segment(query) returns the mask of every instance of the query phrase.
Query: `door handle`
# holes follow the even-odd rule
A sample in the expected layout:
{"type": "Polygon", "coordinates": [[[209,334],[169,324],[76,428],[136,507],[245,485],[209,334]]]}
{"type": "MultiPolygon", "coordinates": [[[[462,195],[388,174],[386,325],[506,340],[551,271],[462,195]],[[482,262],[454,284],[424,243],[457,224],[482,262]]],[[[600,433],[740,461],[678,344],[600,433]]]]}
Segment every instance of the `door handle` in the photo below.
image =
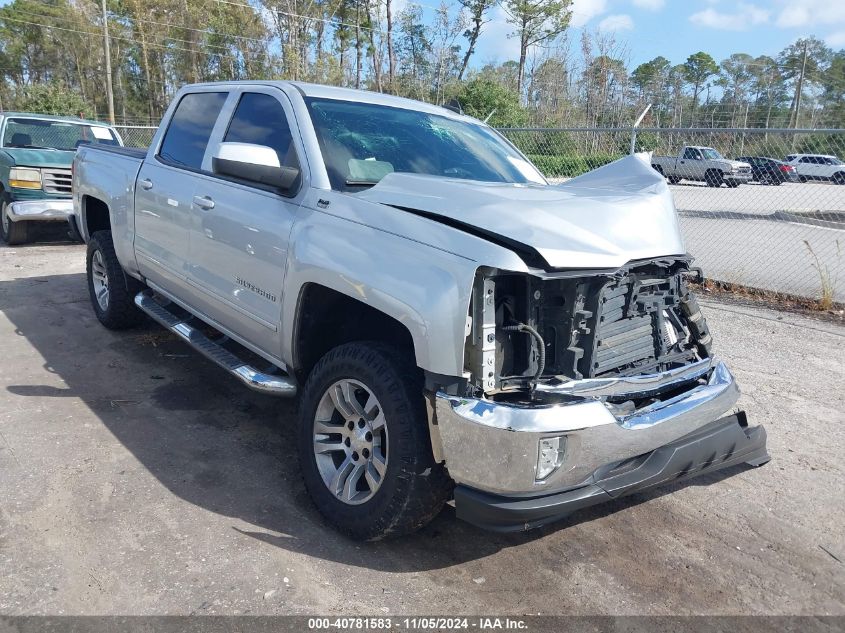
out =
{"type": "Polygon", "coordinates": [[[153,186],[153,182],[149,179],[144,179],[140,181],[139,182],[139,183],[142,189],[146,190],[150,190],[153,186]]]}
{"type": "Polygon", "coordinates": [[[207,210],[213,209],[215,205],[214,201],[210,197],[206,196],[193,196],[193,203],[202,209],[207,210]]]}

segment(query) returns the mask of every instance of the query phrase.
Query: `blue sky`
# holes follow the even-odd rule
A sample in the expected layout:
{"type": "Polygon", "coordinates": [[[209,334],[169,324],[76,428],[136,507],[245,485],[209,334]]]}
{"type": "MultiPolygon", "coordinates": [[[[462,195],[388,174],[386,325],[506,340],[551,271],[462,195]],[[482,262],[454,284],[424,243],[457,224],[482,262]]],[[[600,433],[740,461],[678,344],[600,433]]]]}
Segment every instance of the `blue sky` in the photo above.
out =
{"type": "MultiPolygon", "coordinates": [[[[573,43],[573,53],[579,54],[578,44],[581,28],[613,32],[619,41],[626,43],[632,67],[662,54],[674,64],[681,63],[692,53],[702,50],[711,54],[718,62],[734,53],[742,52],[756,56],[762,54],[774,55],[799,37],[814,34],[836,50],[845,48],[845,0],[574,0],[572,26],[569,36],[573,43]]],[[[517,41],[506,37],[512,30],[500,8],[480,38],[476,63],[494,60],[518,59],[517,41]]]]}
{"type": "MultiPolygon", "coordinates": [[[[787,45],[802,36],[815,35],[836,50],[845,49],[845,0],[573,0],[573,15],[568,35],[575,58],[580,57],[579,40],[583,29],[613,34],[626,47],[631,68],[661,54],[674,64],[681,63],[691,54],[702,50],[711,54],[718,63],[733,53],[747,53],[754,56],[765,54],[774,56],[787,45]]],[[[491,61],[500,62],[518,59],[518,41],[508,35],[514,30],[507,22],[503,9],[496,7],[491,14],[492,20],[484,26],[472,65],[477,67],[491,61]]],[[[440,0],[392,0],[396,14],[405,4],[414,3],[421,5],[427,18],[431,17],[440,0]]],[[[459,5],[457,0],[444,0],[453,12],[459,5]]],[[[459,37],[460,46],[465,47],[466,41],[459,37]]],[[[1,7],[12,0],[0,0],[1,7]]]]}

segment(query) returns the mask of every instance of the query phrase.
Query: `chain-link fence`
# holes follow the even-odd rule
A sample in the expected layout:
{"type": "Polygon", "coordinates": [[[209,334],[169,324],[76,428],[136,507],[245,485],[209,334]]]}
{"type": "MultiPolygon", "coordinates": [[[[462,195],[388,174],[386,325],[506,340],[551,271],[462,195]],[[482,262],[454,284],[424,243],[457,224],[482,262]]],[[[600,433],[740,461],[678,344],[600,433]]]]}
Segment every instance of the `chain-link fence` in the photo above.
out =
{"type": "MultiPolygon", "coordinates": [[[[688,249],[710,279],[766,290],[828,301],[845,302],[845,166],[838,157],[845,158],[845,130],[705,129],[643,129],[636,130],[635,149],[652,152],[652,164],[669,179],[688,249]]],[[[616,160],[631,151],[632,128],[501,129],[499,130],[529,157],[554,184],[616,160]]],[[[148,127],[118,127],[126,145],[141,147],[148,145],[156,128],[148,127]]]]}
{"type": "MultiPolygon", "coordinates": [[[[845,165],[839,157],[845,157],[845,130],[718,129],[638,129],[634,138],[637,151],[652,151],[652,165],[669,179],[688,248],[709,278],[756,288],[829,301],[845,302],[845,165]]],[[[633,129],[509,129],[500,131],[518,146],[553,182],[560,182],[623,156],[630,151],[633,129]]]]}
{"type": "Polygon", "coordinates": [[[129,147],[135,147],[144,148],[148,147],[157,128],[153,126],[115,126],[121,136],[125,145],[129,147]]]}

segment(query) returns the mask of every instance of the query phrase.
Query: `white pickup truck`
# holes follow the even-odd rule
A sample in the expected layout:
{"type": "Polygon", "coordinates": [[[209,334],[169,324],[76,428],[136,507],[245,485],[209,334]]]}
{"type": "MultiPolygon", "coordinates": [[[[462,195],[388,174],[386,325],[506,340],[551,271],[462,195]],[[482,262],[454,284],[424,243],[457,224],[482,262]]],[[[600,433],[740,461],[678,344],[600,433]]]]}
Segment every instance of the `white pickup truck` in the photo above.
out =
{"type": "Polygon", "coordinates": [[[354,538],[376,539],[417,530],[453,499],[458,517],[492,530],[522,530],[545,524],[579,509],[666,482],[741,464],[760,465],[768,460],[765,431],[734,409],[739,390],[726,365],[713,356],[707,325],[685,282],[690,271],[669,189],[643,158],[634,155],[553,188],[517,149],[481,122],[439,107],[380,94],[290,82],[240,82],[186,86],[176,95],[147,151],[84,145],[74,163],[74,206],[87,247],[88,284],[94,312],[112,330],[133,326],[145,313],[254,390],[300,399],[297,449],[307,490],[326,519],[354,538]]]}
{"type": "Polygon", "coordinates": [[[677,157],[665,156],[652,156],[651,163],[654,169],[674,184],[683,179],[704,182],[711,187],[720,187],[723,183],[732,188],[738,187],[740,184],[749,182],[752,178],[751,166],[747,163],[729,159],[722,157],[720,153],[711,147],[697,146],[685,146],[677,157]]]}

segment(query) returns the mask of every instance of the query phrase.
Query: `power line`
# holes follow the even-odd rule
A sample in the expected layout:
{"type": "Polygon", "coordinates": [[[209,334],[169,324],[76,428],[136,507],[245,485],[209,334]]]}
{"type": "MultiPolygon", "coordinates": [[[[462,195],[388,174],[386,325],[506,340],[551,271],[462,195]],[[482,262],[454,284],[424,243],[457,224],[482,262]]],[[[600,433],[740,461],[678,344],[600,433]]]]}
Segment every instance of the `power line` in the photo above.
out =
{"type": "MultiPolygon", "coordinates": [[[[60,16],[45,15],[22,11],[17,9],[10,10],[18,15],[22,15],[26,17],[61,20],[67,23],[73,23],[73,19],[60,16]]],[[[194,41],[165,35],[161,40],[153,40],[152,45],[158,44],[164,46],[161,42],[167,40],[191,44],[200,44],[194,41]]],[[[142,42],[136,39],[115,35],[110,35],[110,39],[119,39],[133,42],[150,47],[151,42],[142,42]]],[[[203,42],[201,46],[214,48],[229,52],[229,47],[219,44],[212,44],[203,42]]],[[[62,30],[74,31],[73,29],[65,28],[49,24],[45,24],[37,23],[37,25],[47,28],[56,28],[62,30]]],[[[192,49],[177,49],[195,53],[200,52],[192,49]]],[[[5,19],[14,19],[0,14],[0,20],[5,19]]],[[[183,28],[176,25],[169,25],[175,28],[183,28]]],[[[96,25],[91,24],[91,28],[96,28],[96,25]]],[[[85,33],[94,34],[96,33],[86,31],[85,33]]],[[[81,30],[76,32],[83,33],[81,30]]],[[[165,47],[171,50],[171,47],[165,47]]]]}
{"type": "MultiPolygon", "coordinates": [[[[256,38],[219,31],[205,29],[201,29],[165,22],[161,22],[133,16],[128,16],[118,15],[111,20],[123,24],[123,20],[159,25],[211,35],[215,35],[227,37],[259,43],[266,44],[268,38],[256,38]]],[[[43,0],[30,0],[32,3],[47,7],[54,7],[43,0]]],[[[11,9],[18,12],[23,12],[19,9],[12,9],[11,5],[7,5],[6,10],[11,9]]],[[[66,20],[70,19],[58,16],[48,16],[66,20]]],[[[184,42],[189,40],[180,40],[184,42]]]]}

